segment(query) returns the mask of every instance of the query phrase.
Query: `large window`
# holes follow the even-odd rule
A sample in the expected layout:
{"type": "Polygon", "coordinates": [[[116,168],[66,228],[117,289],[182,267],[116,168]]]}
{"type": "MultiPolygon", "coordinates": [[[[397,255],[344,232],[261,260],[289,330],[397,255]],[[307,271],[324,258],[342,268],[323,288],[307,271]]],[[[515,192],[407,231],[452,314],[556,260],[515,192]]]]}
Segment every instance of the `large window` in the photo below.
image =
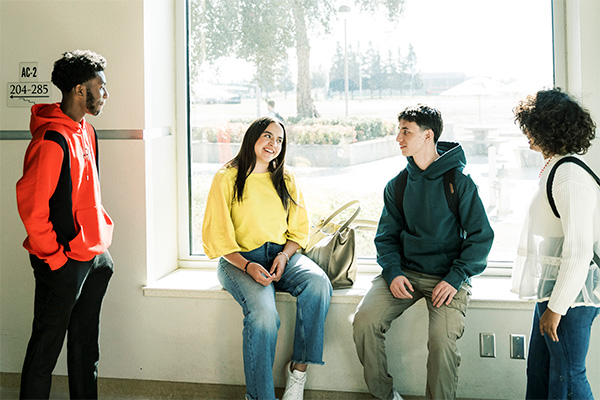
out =
{"type": "MultiPolygon", "coordinates": [[[[541,158],[528,149],[527,141],[513,121],[512,108],[528,94],[553,85],[552,32],[551,0],[452,0],[358,0],[354,1],[316,0],[188,0],[189,30],[190,217],[191,255],[203,254],[201,231],[206,196],[214,173],[237,153],[242,134],[253,119],[274,111],[284,117],[289,136],[286,164],[297,174],[313,223],[353,198],[362,201],[360,218],[377,220],[381,211],[383,186],[407,164],[394,139],[397,132],[396,115],[407,105],[423,103],[440,108],[446,125],[440,140],[460,141],[467,155],[467,170],[476,182],[496,234],[490,260],[499,263],[512,261],[527,200],[537,181],[541,158]]],[[[373,231],[359,233],[359,256],[374,258],[373,231]]]]}

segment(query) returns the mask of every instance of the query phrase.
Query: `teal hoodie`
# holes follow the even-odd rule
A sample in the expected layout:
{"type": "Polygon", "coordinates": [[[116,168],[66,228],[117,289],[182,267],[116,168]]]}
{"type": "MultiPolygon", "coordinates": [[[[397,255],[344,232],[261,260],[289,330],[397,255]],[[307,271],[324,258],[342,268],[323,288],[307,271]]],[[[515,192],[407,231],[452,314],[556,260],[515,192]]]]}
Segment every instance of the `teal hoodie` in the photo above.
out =
{"type": "Polygon", "coordinates": [[[462,282],[468,282],[470,277],[481,273],[486,268],[488,255],[491,248],[494,235],[475,184],[470,177],[462,172],[466,164],[466,157],[459,143],[439,141],[436,146],[440,157],[425,170],[421,170],[415,163],[412,157],[407,158],[408,177],[403,200],[405,221],[396,206],[394,189],[398,176],[392,179],[386,186],[384,192],[384,206],[379,222],[375,240],[378,264],[382,267],[382,274],[389,286],[395,277],[403,274],[404,269],[437,276],[446,281],[459,291],[462,282]],[[443,183],[443,173],[456,167],[455,186],[458,196],[460,224],[450,210],[445,197],[443,183]]]}

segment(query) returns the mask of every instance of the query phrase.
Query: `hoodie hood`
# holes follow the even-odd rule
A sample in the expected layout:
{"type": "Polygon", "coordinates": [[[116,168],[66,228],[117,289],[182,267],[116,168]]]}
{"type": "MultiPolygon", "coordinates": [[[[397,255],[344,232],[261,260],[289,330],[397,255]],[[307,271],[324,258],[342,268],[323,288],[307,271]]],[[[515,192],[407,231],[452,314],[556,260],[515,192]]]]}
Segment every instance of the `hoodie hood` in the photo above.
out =
{"type": "Polygon", "coordinates": [[[413,157],[407,157],[407,163],[408,161],[407,169],[410,176],[416,178],[420,176],[426,179],[436,179],[442,176],[447,171],[456,167],[460,171],[462,171],[466,165],[466,157],[461,145],[459,143],[453,142],[438,141],[437,146],[437,150],[440,157],[436,160],[423,171],[415,164],[413,157]]]}
{"type": "Polygon", "coordinates": [[[81,125],[66,115],[60,108],[60,103],[55,103],[51,104],[35,104],[31,109],[32,113],[30,121],[30,130],[32,133],[34,139],[44,134],[48,130],[60,132],[68,131],[66,132],[77,131],[85,123],[85,119],[81,120],[81,125]]]}

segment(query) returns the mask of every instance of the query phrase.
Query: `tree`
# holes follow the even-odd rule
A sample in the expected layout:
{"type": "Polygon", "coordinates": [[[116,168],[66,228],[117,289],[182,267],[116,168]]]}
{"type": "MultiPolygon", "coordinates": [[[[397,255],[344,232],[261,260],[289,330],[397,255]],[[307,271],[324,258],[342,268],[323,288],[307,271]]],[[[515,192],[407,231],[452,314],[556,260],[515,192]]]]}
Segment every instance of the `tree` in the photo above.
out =
{"type": "Polygon", "coordinates": [[[366,53],[366,74],[365,85],[371,92],[371,97],[373,97],[373,91],[378,89],[381,98],[381,91],[384,87],[385,77],[380,54],[379,55],[379,51],[374,48],[371,42],[369,44],[369,48],[366,53]]]}
{"type": "Polygon", "coordinates": [[[400,76],[400,72],[397,66],[396,62],[397,61],[393,59],[391,50],[388,50],[388,57],[384,64],[383,71],[384,69],[384,87],[390,90],[390,95],[392,92],[392,90],[399,86],[400,76]]]}
{"type": "MultiPolygon", "coordinates": [[[[286,59],[286,48],[295,47],[297,62],[297,116],[302,117],[310,117],[317,114],[311,94],[310,71],[310,48],[308,20],[312,29],[328,33],[330,20],[336,16],[336,0],[191,0],[190,24],[203,32],[190,34],[190,52],[192,71],[196,71],[204,60],[213,61],[225,55],[232,55],[251,62],[256,66],[256,78],[259,85],[265,86],[273,76],[273,66],[286,59]]],[[[379,8],[386,8],[390,20],[402,12],[404,0],[355,0],[356,6],[365,11],[373,12],[379,8]]]]}
{"type": "MultiPolygon", "coordinates": [[[[295,27],[296,52],[298,61],[297,104],[297,112],[299,117],[311,117],[317,114],[310,91],[310,49],[308,36],[308,32],[306,27],[307,21],[311,21],[311,26],[323,28],[327,33],[329,22],[336,12],[335,5],[335,0],[286,0],[291,3],[294,17],[295,27]]],[[[400,15],[403,10],[404,0],[355,0],[355,3],[361,10],[373,13],[380,8],[386,8],[390,20],[400,15]]]]}
{"type": "Polygon", "coordinates": [[[205,22],[206,15],[204,11],[206,7],[203,0],[193,0],[189,2],[189,24],[192,29],[189,29],[189,56],[190,76],[195,77],[199,75],[201,66],[206,59],[206,39],[205,22]]]}
{"type": "Polygon", "coordinates": [[[292,73],[287,62],[279,67],[276,74],[276,89],[284,92],[286,99],[288,92],[293,90],[295,86],[292,77],[292,73]]]}
{"type": "Polygon", "coordinates": [[[292,35],[287,28],[290,24],[289,13],[282,8],[284,4],[279,0],[263,0],[257,1],[235,0],[190,0],[190,61],[192,74],[198,73],[204,61],[212,62],[222,57],[231,55],[250,62],[255,65],[255,78],[259,86],[264,89],[275,86],[276,82],[277,72],[283,70],[280,66],[287,61],[287,50],[293,43],[292,35]]]}
{"type": "Polygon", "coordinates": [[[329,73],[329,91],[344,91],[344,57],[343,50],[339,42],[338,42],[336,46],[336,50],[333,56],[332,63],[329,73]]]}
{"type": "Polygon", "coordinates": [[[311,77],[311,88],[314,89],[324,89],[327,82],[327,76],[325,70],[324,72],[321,66],[317,71],[312,72],[311,77]]]}
{"type": "MultiPolygon", "coordinates": [[[[336,52],[333,57],[332,65],[329,76],[330,80],[329,91],[342,92],[345,90],[345,77],[344,52],[339,42],[336,47],[336,52]]],[[[356,51],[354,51],[351,45],[348,48],[348,68],[349,90],[354,91],[358,89],[359,71],[359,61],[358,63],[359,56],[356,51]]]]}
{"type": "Polygon", "coordinates": [[[310,76],[310,47],[307,26],[307,17],[314,24],[319,25],[327,30],[330,19],[334,11],[332,1],[308,0],[288,0],[291,4],[291,9],[293,14],[298,73],[297,86],[297,116],[302,118],[311,117],[318,115],[311,93],[310,76]]]}
{"type": "Polygon", "coordinates": [[[410,90],[420,89],[422,86],[422,81],[420,76],[417,71],[416,67],[417,61],[417,57],[412,44],[409,44],[409,50],[407,56],[401,60],[401,66],[403,73],[406,77],[404,84],[404,87],[410,90]]]}

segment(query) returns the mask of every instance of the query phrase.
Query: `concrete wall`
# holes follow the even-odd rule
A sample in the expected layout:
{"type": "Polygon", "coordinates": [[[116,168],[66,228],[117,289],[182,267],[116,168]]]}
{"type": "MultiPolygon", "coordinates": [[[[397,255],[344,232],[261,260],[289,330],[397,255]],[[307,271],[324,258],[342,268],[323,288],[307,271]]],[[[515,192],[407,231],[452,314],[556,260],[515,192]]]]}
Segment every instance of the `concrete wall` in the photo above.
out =
{"type": "MultiPolygon", "coordinates": [[[[89,119],[106,139],[100,141],[103,203],[117,224],[111,252],[117,267],[105,301],[102,316],[100,376],[105,377],[235,384],[244,384],[241,357],[241,313],[238,305],[229,298],[178,298],[144,297],[141,287],[173,270],[177,264],[177,198],[176,147],[177,123],[175,44],[175,13],[180,0],[0,0],[0,203],[0,372],[19,372],[30,331],[33,307],[33,278],[25,250],[21,246],[25,233],[16,211],[15,184],[20,176],[27,140],[1,140],[28,130],[29,108],[7,108],[5,88],[8,82],[18,81],[18,62],[38,61],[43,82],[48,81],[53,61],[65,50],[88,47],[104,55],[109,63],[106,71],[110,96],[102,116],[89,119]]],[[[465,336],[459,343],[463,356],[459,387],[460,397],[483,398],[522,398],[525,382],[525,361],[509,359],[508,338],[511,333],[529,335],[531,311],[529,306],[514,307],[475,302],[469,311],[465,336]],[[497,339],[497,358],[479,358],[479,332],[494,332],[497,339]]],[[[599,35],[600,3],[592,0],[558,2],[569,25],[564,41],[562,86],[581,96],[598,122],[600,115],[600,54],[596,49],[599,35]]],[[[325,366],[311,368],[308,388],[366,391],[352,341],[349,319],[356,307],[355,302],[333,304],[326,325],[325,366]]],[[[417,306],[403,319],[395,322],[389,334],[390,366],[398,386],[405,394],[423,394],[425,372],[424,306],[417,306]]],[[[279,304],[282,320],[276,365],[276,385],[283,385],[283,366],[290,356],[295,304],[283,301],[279,304]]],[[[600,323],[595,323],[588,362],[595,397],[600,397],[600,323]]],[[[595,169],[600,170],[599,145],[595,145],[588,159],[595,169]]],[[[65,355],[63,351],[55,373],[66,374],[65,355]]],[[[53,101],[61,100],[56,92],[53,101]]]]}

